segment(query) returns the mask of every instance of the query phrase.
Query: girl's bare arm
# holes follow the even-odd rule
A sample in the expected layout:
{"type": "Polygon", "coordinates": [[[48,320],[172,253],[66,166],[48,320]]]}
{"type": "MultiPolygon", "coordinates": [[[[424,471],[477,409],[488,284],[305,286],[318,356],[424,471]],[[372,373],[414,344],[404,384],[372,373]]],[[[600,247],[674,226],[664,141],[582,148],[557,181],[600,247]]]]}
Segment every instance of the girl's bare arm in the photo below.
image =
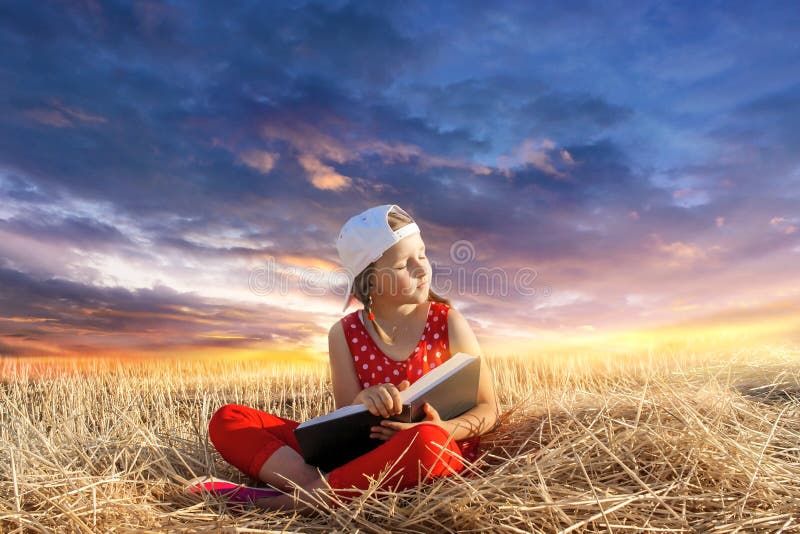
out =
{"type": "Polygon", "coordinates": [[[362,388],[355,369],[341,322],[340,320],[330,328],[328,336],[330,369],[336,409],[355,403],[354,400],[362,388]]]}

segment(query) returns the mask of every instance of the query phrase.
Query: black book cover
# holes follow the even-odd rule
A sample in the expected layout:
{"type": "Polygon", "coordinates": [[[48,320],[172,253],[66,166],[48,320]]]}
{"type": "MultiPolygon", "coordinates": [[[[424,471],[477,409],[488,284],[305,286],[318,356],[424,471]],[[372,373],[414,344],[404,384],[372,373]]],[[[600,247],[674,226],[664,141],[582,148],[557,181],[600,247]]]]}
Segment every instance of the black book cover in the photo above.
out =
{"type": "MultiPolygon", "coordinates": [[[[328,472],[377,447],[385,441],[370,437],[371,427],[379,425],[383,417],[371,414],[365,405],[346,406],[327,414],[308,420],[297,427],[294,432],[306,462],[328,472]]],[[[403,411],[387,419],[405,422],[417,422],[425,419],[424,403],[429,402],[439,413],[442,420],[454,418],[476,406],[480,368],[480,358],[463,353],[458,353],[436,368],[431,370],[400,394],[403,401],[403,411]]]]}

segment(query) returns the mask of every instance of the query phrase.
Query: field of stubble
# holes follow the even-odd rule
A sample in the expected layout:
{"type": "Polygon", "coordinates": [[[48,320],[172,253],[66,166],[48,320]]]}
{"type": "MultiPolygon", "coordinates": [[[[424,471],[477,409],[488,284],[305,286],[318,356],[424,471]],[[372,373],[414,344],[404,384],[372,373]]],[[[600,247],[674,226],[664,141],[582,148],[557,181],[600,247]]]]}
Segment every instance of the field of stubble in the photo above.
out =
{"type": "Polygon", "coordinates": [[[266,511],[250,505],[228,506],[220,499],[188,496],[181,490],[187,479],[206,474],[253,483],[221,459],[208,440],[207,424],[216,407],[234,401],[300,421],[334,409],[327,367],[282,367],[259,361],[192,360],[113,362],[105,360],[74,362],[4,358],[0,364],[0,532],[226,531],[259,532],[282,531],[445,532],[468,531],[522,532],[616,531],[681,532],[792,531],[800,528],[800,348],[783,346],[703,354],[681,351],[620,356],[546,355],[524,358],[488,358],[502,409],[502,424],[483,438],[483,456],[460,475],[441,479],[398,493],[372,489],[346,507],[330,509],[312,496],[299,495],[317,508],[311,515],[266,511]]]}

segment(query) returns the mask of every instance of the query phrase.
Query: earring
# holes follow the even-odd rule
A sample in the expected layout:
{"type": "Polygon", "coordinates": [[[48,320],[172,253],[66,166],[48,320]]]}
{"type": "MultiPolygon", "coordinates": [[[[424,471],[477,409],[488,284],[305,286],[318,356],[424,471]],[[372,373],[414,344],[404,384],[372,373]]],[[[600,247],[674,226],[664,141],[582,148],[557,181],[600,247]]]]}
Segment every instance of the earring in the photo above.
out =
{"type": "Polygon", "coordinates": [[[373,322],[375,318],[371,308],[372,302],[372,298],[370,294],[369,299],[369,303],[367,306],[368,314],[368,318],[373,322]]]}

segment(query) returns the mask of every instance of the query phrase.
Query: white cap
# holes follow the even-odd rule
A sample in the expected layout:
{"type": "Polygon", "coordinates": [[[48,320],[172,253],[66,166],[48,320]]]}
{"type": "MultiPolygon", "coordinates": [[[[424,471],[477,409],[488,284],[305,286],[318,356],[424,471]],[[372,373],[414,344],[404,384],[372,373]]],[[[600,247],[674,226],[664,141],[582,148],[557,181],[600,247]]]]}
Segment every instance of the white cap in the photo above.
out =
{"type": "Polygon", "coordinates": [[[347,271],[348,281],[347,291],[344,300],[343,313],[349,307],[355,277],[359,274],[371,263],[380,258],[385,251],[406,236],[420,232],[418,225],[413,222],[402,227],[396,231],[392,230],[388,220],[388,213],[395,210],[413,220],[405,211],[395,204],[387,204],[368,209],[359,214],[352,217],[344,224],[339,234],[336,244],[341,263],[347,271]]]}

